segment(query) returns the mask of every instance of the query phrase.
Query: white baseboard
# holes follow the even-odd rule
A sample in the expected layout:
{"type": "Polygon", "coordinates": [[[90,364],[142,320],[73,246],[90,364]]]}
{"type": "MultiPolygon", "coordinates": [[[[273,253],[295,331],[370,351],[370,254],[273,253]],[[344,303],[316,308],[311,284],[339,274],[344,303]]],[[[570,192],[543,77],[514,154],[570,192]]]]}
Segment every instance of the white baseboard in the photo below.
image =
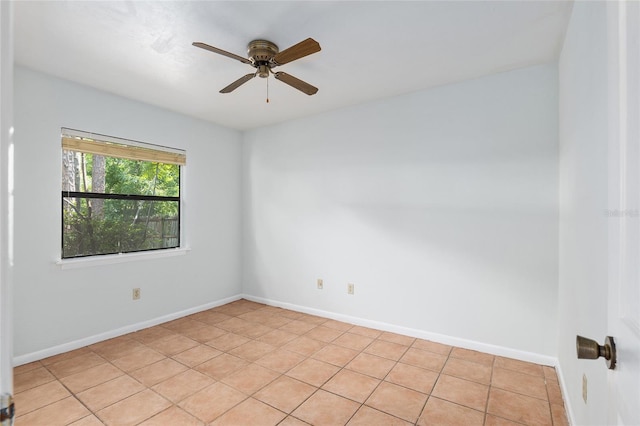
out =
{"type": "Polygon", "coordinates": [[[566,414],[568,418],[569,425],[576,425],[575,420],[572,408],[570,401],[567,397],[568,391],[560,363],[558,361],[555,366],[559,382],[561,389],[566,414]]]}
{"type": "Polygon", "coordinates": [[[305,313],[337,320],[357,325],[400,334],[467,349],[479,351],[491,354],[549,366],[557,366],[558,360],[554,357],[526,351],[450,336],[425,331],[372,320],[369,320],[351,316],[317,309],[250,295],[243,293],[242,298],[252,301],[305,313]]]}
{"type": "Polygon", "coordinates": [[[18,366],[77,349],[103,341],[147,328],[189,315],[219,306],[241,299],[243,295],[239,294],[233,296],[177,312],[165,315],[149,320],[133,324],[113,330],[73,341],[34,352],[14,357],[13,360],[13,365],[18,366]]]}
{"type": "MultiPolygon", "coordinates": [[[[14,357],[13,362],[17,366],[83,347],[126,334],[229,303],[243,298],[252,301],[346,322],[353,324],[401,334],[449,345],[479,351],[496,355],[544,365],[559,367],[557,359],[553,357],[496,345],[415,329],[377,321],[360,318],[274,300],[245,294],[237,295],[149,320],[119,328],[38,351],[14,357]]],[[[564,381],[561,381],[564,390],[564,381]]]]}

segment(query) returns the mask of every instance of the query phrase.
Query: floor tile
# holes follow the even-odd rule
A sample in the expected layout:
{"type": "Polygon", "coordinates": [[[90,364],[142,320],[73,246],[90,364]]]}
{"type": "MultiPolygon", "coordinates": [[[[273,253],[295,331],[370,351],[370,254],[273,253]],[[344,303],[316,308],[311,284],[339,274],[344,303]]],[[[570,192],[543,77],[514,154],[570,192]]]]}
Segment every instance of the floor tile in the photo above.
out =
{"type": "Polygon", "coordinates": [[[414,348],[427,351],[436,353],[448,356],[452,350],[451,346],[438,343],[426,340],[416,339],[412,346],[414,348]]]}
{"type": "Polygon", "coordinates": [[[46,406],[38,410],[28,413],[20,417],[16,421],[17,426],[23,425],[27,426],[31,425],[33,426],[38,425],[57,426],[55,425],[65,426],[90,414],[89,410],[82,405],[76,398],[70,396],[46,406]]]}
{"type": "Polygon", "coordinates": [[[381,340],[395,343],[406,346],[411,346],[416,339],[412,337],[404,335],[388,332],[383,332],[378,338],[378,340],[381,340]]]}
{"type": "Polygon", "coordinates": [[[494,387],[534,397],[545,400],[548,398],[546,385],[543,376],[535,376],[510,370],[494,367],[491,384],[494,387]]]}
{"type": "Polygon", "coordinates": [[[264,320],[272,316],[272,314],[267,313],[259,309],[238,315],[238,318],[252,322],[256,324],[262,324],[264,320]]]}
{"type": "Polygon", "coordinates": [[[252,339],[254,339],[274,330],[274,328],[263,325],[260,323],[251,323],[253,325],[236,333],[252,339]]]}
{"type": "Polygon", "coordinates": [[[488,354],[462,348],[454,347],[449,355],[454,358],[458,358],[466,360],[471,361],[485,365],[492,366],[494,361],[495,356],[488,354]]]}
{"type": "Polygon", "coordinates": [[[351,324],[335,320],[329,319],[323,323],[323,326],[327,327],[343,332],[350,330],[353,326],[353,324],[351,324]]]}
{"type": "Polygon", "coordinates": [[[292,320],[292,321],[284,325],[279,328],[280,330],[300,335],[305,333],[318,326],[308,322],[297,320],[292,320]]]}
{"type": "Polygon", "coordinates": [[[281,376],[253,395],[255,398],[286,413],[290,413],[315,392],[317,388],[308,384],[286,376],[281,376]]]}
{"type": "Polygon", "coordinates": [[[326,362],[337,366],[342,367],[351,361],[360,352],[351,349],[336,345],[330,344],[315,352],[312,356],[312,358],[326,362]]]}
{"type": "Polygon", "coordinates": [[[25,373],[45,366],[44,365],[41,361],[35,361],[30,363],[19,365],[21,366],[16,366],[13,368],[13,372],[14,376],[17,375],[25,373]]]}
{"type": "Polygon", "coordinates": [[[225,353],[225,354],[220,355],[195,367],[196,370],[209,376],[216,380],[222,380],[223,378],[248,365],[248,361],[239,358],[225,353]]]}
{"type": "Polygon", "coordinates": [[[151,390],[147,389],[101,410],[96,413],[99,418],[105,423],[109,425],[127,426],[132,425],[136,425],[149,418],[170,407],[171,403],[156,393],[151,390]]]}
{"type": "Polygon", "coordinates": [[[322,390],[319,390],[314,394],[292,413],[292,415],[310,424],[318,426],[325,426],[343,425],[347,423],[360,406],[358,403],[322,390]]]}
{"type": "Polygon", "coordinates": [[[186,330],[183,334],[188,337],[200,343],[204,343],[227,333],[227,331],[214,326],[205,324],[204,326],[191,330],[186,330]]]}
{"type": "Polygon", "coordinates": [[[204,311],[197,314],[192,315],[191,318],[198,321],[211,325],[215,325],[216,324],[232,318],[231,316],[219,312],[209,311],[204,311]]]}
{"type": "Polygon", "coordinates": [[[280,316],[293,320],[300,318],[304,316],[302,313],[284,309],[277,314],[280,316]]]}
{"type": "Polygon", "coordinates": [[[284,373],[294,367],[305,359],[307,359],[303,355],[283,349],[279,349],[264,356],[256,361],[255,363],[262,366],[281,373],[284,373]]]}
{"type": "Polygon", "coordinates": [[[334,328],[327,327],[325,322],[325,324],[316,327],[305,334],[304,336],[327,343],[331,342],[344,333],[334,328]]]}
{"type": "Polygon", "coordinates": [[[496,356],[494,364],[494,367],[502,368],[540,377],[544,377],[543,366],[535,364],[518,360],[496,356]]]}
{"type": "Polygon", "coordinates": [[[276,315],[270,315],[270,316],[262,320],[261,323],[262,325],[267,326],[273,328],[278,328],[293,320],[287,318],[276,315]]]}
{"type": "Polygon", "coordinates": [[[361,351],[367,347],[374,339],[373,338],[364,336],[350,332],[346,332],[334,340],[332,344],[338,345],[349,348],[354,350],[361,351]]]}
{"type": "Polygon", "coordinates": [[[380,380],[350,370],[342,369],[326,383],[322,387],[322,389],[358,402],[363,403],[371,394],[379,384],[380,380]]]}
{"type": "Polygon", "coordinates": [[[93,353],[88,347],[85,347],[56,355],[40,360],[43,366],[47,366],[63,361],[78,357],[82,355],[93,353]]]}
{"type": "Polygon", "coordinates": [[[224,352],[235,348],[250,341],[250,339],[246,337],[237,334],[231,333],[227,333],[211,340],[206,342],[206,344],[214,348],[224,352]]]}
{"type": "Polygon", "coordinates": [[[191,368],[222,354],[222,352],[207,345],[199,345],[178,354],[172,356],[173,359],[191,368]]]}
{"type": "Polygon", "coordinates": [[[368,406],[415,424],[427,400],[427,395],[393,384],[386,382],[382,382],[364,404],[368,406]]]}
{"type": "Polygon", "coordinates": [[[375,339],[381,335],[382,331],[360,326],[353,326],[350,330],[349,328],[349,333],[357,334],[363,336],[375,339]]]}
{"type": "Polygon", "coordinates": [[[487,407],[487,413],[491,414],[521,423],[532,425],[552,425],[552,420],[550,414],[550,407],[548,402],[535,398],[495,388],[492,388],[489,395],[489,399],[487,407]]]}
{"type": "Polygon", "coordinates": [[[552,382],[548,381],[546,385],[547,389],[548,399],[551,404],[564,405],[564,401],[559,384],[556,382],[552,382]]]}
{"type": "Polygon", "coordinates": [[[491,383],[492,370],[491,366],[480,364],[462,359],[456,358],[449,358],[446,363],[442,372],[445,374],[472,381],[488,385],[491,383]]]}
{"type": "Polygon", "coordinates": [[[298,419],[292,416],[288,416],[277,426],[309,426],[309,424],[298,419]]]}
{"type": "Polygon", "coordinates": [[[412,424],[401,419],[371,408],[365,405],[363,405],[356,413],[347,424],[349,426],[372,426],[376,425],[395,426],[409,426],[412,424]]]}
{"type": "Polygon", "coordinates": [[[236,426],[240,425],[263,426],[272,426],[276,425],[287,416],[286,414],[278,410],[252,398],[249,398],[228,411],[213,422],[210,426],[236,426]]]}
{"type": "Polygon", "coordinates": [[[484,412],[478,411],[433,397],[430,397],[417,423],[418,426],[437,425],[447,426],[452,425],[479,426],[483,426],[484,422],[484,412]]]}
{"type": "Polygon", "coordinates": [[[174,336],[169,336],[158,340],[152,343],[147,346],[167,356],[170,356],[179,353],[196,346],[199,344],[198,342],[185,336],[181,335],[176,335],[174,336]]]}
{"type": "Polygon", "coordinates": [[[162,324],[162,326],[180,334],[184,334],[188,331],[197,329],[201,327],[205,327],[204,323],[191,319],[187,317],[182,318],[165,323],[162,324]]]}
{"type": "Polygon", "coordinates": [[[88,352],[78,356],[51,364],[46,366],[48,370],[59,379],[107,362],[105,359],[92,352],[88,352]]]}
{"type": "Polygon", "coordinates": [[[280,346],[284,345],[299,336],[296,334],[292,333],[278,329],[274,329],[274,330],[260,336],[256,340],[275,346],[280,346]]]}
{"type": "Polygon", "coordinates": [[[121,337],[113,339],[90,346],[91,350],[107,360],[111,361],[115,359],[120,358],[142,347],[141,343],[128,337],[121,337]]]}
{"type": "Polygon", "coordinates": [[[109,363],[96,366],[75,374],[66,377],[60,380],[71,392],[76,393],[80,392],[118,377],[122,376],[124,372],[113,365],[109,363]]]}
{"type": "Polygon", "coordinates": [[[233,333],[238,332],[252,326],[251,322],[239,318],[233,317],[229,319],[216,324],[216,327],[226,330],[233,333]]]}
{"type": "Polygon", "coordinates": [[[400,362],[422,368],[432,370],[437,372],[441,371],[447,359],[445,355],[435,353],[414,348],[409,348],[404,354],[400,360],[400,362]]]}
{"type": "Polygon", "coordinates": [[[407,352],[409,346],[401,345],[396,343],[378,340],[374,340],[363,352],[381,357],[397,361],[407,352]]]}
{"type": "Polygon", "coordinates": [[[384,378],[395,365],[396,362],[388,359],[365,353],[361,353],[355,357],[345,368],[380,379],[384,378]]]}
{"type": "Polygon", "coordinates": [[[320,340],[316,340],[306,336],[301,336],[292,340],[282,347],[285,349],[301,354],[305,356],[309,356],[316,352],[328,344],[320,340]]]}
{"type": "Polygon", "coordinates": [[[214,380],[207,376],[194,370],[187,370],[164,381],[153,386],[152,389],[156,392],[174,403],[176,403],[182,400],[200,390],[214,383],[214,380]]]}
{"type": "Polygon", "coordinates": [[[402,363],[397,363],[385,378],[386,381],[400,385],[417,391],[426,394],[430,394],[435,384],[438,377],[438,373],[428,370],[402,363]]]}
{"type": "Polygon", "coordinates": [[[57,381],[53,381],[22,392],[15,394],[15,406],[18,407],[17,411],[18,415],[25,414],[63,399],[71,395],[69,391],[65,388],[57,381]]]}
{"type": "Polygon", "coordinates": [[[303,314],[298,320],[307,322],[312,324],[319,325],[320,325],[324,323],[329,320],[326,318],[308,314],[303,314]]]}
{"type": "Polygon", "coordinates": [[[484,426],[520,426],[523,424],[521,423],[517,423],[510,420],[499,417],[490,414],[486,414],[484,426]]]}
{"type": "Polygon", "coordinates": [[[31,389],[46,383],[56,380],[56,377],[51,374],[45,367],[38,367],[19,374],[14,374],[14,393],[19,393],[29,389],[31,389]]]}
{"type": "Polygon", "coordinates": [[[223,383],[218,382],[198,392],[179,403],[179,406],[188,413],[207,423],[211,422],[230,409],[247,398],[244,394],[223,383]]]}
{"type": "Polygon", "coordinates": [[[159,361],[165,359],[165,355],[158,352],[145,346],[121,358],[112,361],[112,364],[116,366],[120,369],[126,372],[130,372],[141,368],[159,361]]]}
{"type": "Polygon", "coordinates": [[[172,331],[163,327],[159,326],[153,326],[130,334],[131,338],[140,342],[144,344],[149,344],[157,340],[176,334],[172,331]]]}
{"type": "Polygon", "coordinates": [[[152,386],[180,373],[188,369],[187,367],[176,361],[167,358],[150,365],[141,368],[130,373],[130,375],[138,380],[146,386],[152,386]]]}
{"type": "Polygon", "coordinates": [[[480,411],[484,412],[487,400],[489,387],[481,384],[442,374],[441,374],[432,392],[433,396],[442,399],[480,411]]]}
{"type": "Polygon", "coordinates": [[[296,366],[287,372],[286,375],[302,381],[309,384],[317,387],[321,386],[337,372],[339,368],[333,365],[320,361],[312,359],[307,359],[296,366]]]}
{"type": "Polygon", "coordinates": [[[251,395],[277,378],[280,374],[256,364],[251,364],[238,371],[222,379],[222,382],[242,392],[247,395],[251,395]]]}
{"type": "Polygon", "coordinates": [[[166,426],[170,425],[181,426],[204,426],[204,423],[195,417],[189,414],[177,406],[172,406],[147,420],[141,423],[140,426],[166,426]]]}
{"type": "Polygon", "coordinates": [[[233,355],[246,360],[252,362],[262,357],[275,350],[276,348],[275,346],[262,342],[253,340],[248,342],[229,351],[229,354],[233,355]]]}
{"type": "Polygon", "coordinates": [[[93,415],[86,416],[76,421],[69,424],[69,426],[104,426],[104,423],[98,419],[95,415],[91,414],[93,415]]]}
{"type": "Polygon", "coordinates": [[[551,409],[553,424],[556,426],[569,426],[568,420],[564,406],[555,404],[551,404],[551,409]]]}
{"type": "Polygon", "coordinates": [[[547,366],[543,366],[543,372],[545,379],[549,382],[553,382],[558,383],[558,380],[556,371],[554,367],[547,366]]]}
{"type": "Polygon", "coordinates": [[[119,401],[144,390],[145,386],[140,383],[129,376],[121,376],[110,381],[81,392],[76,395],[89,409],[95,412],[114,403],[119,401]]]}

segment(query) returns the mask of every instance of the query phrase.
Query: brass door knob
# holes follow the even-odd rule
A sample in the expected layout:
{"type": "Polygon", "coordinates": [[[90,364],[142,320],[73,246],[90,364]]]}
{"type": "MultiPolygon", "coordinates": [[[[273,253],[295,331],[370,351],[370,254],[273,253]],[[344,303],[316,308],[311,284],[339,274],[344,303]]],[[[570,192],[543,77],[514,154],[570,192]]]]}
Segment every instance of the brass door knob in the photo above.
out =
{"type": "Polygon", "coordinates": [[[589,339],[581,336],[577,336],[576,339],[577,357],[580,359],[597,359],[600,357],[605,357],[608,369],[614,369],[616,364],[616,349],[613,337],[609,336],[605,337],[605,342],[603,346],[599,345],[595,340],[589,339]]]}

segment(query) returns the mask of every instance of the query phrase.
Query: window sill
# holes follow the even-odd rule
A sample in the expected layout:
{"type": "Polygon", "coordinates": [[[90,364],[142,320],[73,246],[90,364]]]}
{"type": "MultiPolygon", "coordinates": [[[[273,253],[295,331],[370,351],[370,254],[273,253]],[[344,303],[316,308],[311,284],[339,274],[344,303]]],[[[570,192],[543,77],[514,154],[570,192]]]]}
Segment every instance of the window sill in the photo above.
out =
{"type": "Polygon", "coordinates": [[[132,262],[143,260],[147,260],[186,255],[191,249],[188,247],[153,251],[147,252],[125,253],[109,255],[96,256],[73,259],[60,259],[55,262],[62,269],[74,269],[113,264],[132,262]]]}

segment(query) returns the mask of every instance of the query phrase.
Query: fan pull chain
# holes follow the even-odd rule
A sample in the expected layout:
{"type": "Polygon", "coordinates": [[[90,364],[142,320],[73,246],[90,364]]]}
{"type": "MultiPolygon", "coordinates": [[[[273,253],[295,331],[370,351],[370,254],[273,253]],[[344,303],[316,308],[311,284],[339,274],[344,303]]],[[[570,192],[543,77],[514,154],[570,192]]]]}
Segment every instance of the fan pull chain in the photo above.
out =
{"type": "Polygon", "coordinates": [[[266,103],[269,103],[269,79],[267,76],[266,81],[266,103]]]}

